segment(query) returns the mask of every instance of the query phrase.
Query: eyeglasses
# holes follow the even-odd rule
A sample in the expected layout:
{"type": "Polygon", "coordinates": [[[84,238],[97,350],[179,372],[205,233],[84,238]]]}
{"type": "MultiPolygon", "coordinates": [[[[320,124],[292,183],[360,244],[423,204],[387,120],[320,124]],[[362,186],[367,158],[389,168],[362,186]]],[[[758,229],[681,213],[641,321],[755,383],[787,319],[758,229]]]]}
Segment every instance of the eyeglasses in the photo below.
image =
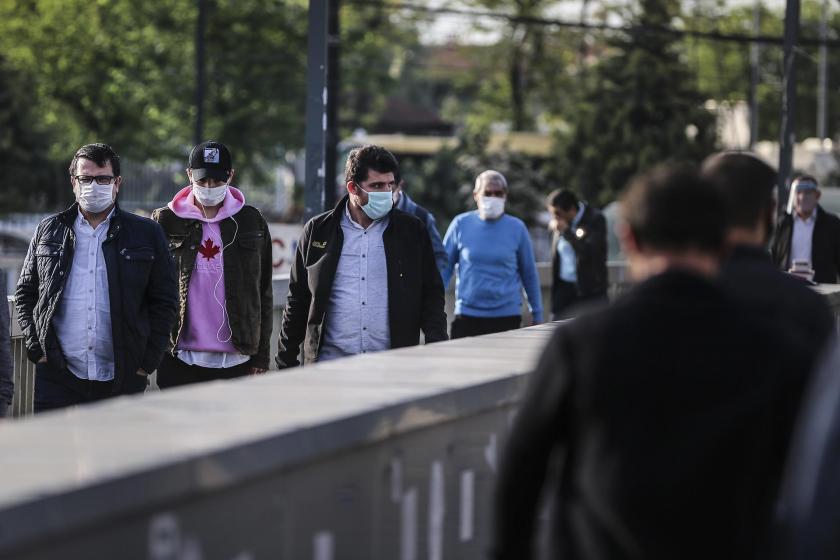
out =
{"type": "Polygon", "coordinates": [[[80,185],[84,185],[85,186],[89,185],[94,181],[99,185],[107,185],[111,184],[115,177],[110,175],[87,176],[85,175],[74,175],[74,177],[80,185]]]}

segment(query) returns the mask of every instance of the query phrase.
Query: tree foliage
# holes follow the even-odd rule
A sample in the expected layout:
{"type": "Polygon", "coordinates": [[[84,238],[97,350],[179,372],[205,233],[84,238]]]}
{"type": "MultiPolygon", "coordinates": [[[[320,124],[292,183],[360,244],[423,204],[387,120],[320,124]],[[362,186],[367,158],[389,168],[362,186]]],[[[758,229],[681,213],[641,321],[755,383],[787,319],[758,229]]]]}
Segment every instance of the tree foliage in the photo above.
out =
{"type": "Polygon", "coordinates": [[[690,73],[681,60],[679,46],[670,34],[650,32],[651,28],[669,26],[676,11],[676,4],[661,0],[641,0],[635,20],[637,25],[632,31],[616,36],[612,42],[612,51],[599,62],[584,84],[571,121],[574,133],[560,140],[558,151],[558,176],[566,178],[567,184],[594,202],[605,203],[612,200],[634,174],[655,164],[668,160],[699,160],[715,148],[715,131],[714,118],[703,107],[704,98],[697,89],[690,73]]]}

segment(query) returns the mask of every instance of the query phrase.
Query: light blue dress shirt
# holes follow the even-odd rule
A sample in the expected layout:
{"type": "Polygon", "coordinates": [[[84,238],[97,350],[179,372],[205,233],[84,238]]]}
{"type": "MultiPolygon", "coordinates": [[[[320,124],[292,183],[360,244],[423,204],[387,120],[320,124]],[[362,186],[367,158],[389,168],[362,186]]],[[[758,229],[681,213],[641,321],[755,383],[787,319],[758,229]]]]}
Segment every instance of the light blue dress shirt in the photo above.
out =
{"type": "Polygon", "coordinates": [[[325,361],[347,356],[390,349],[387,264],[383,239],[383,234],[389,223],[388,216],[374,222],[366,229],[353,221],[346,207],[341,223],[344,240],[325,318],[323,340],[318,360],[325,361]]]}
{"type": "MultiPolygon", "coordinates": [[[[560,259],[560,266],[558,272],[560,280],[571,283],[577,283],[576,258],[576,253],[572,245],[561,235],[556,248],[560,259]]],[[[574,232],[583,215],[585,207],[584,203],[578,203],[579,210],[569,226],[570,230],[574,232]]]]}

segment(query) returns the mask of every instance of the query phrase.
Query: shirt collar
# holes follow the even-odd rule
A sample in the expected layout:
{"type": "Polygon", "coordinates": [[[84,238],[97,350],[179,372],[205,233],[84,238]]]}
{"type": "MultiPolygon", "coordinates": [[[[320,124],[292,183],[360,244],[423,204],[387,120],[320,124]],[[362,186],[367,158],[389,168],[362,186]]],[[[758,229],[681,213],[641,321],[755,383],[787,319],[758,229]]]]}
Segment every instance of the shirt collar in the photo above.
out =
{"type": "MultiPolygon", "coordinates": [[[[90,225],[89,223],[82,213],[80,207],[77,207],[77,217],[76,221],[77,225],[90,225]]],[[[116,209],[116,205],[114,205],[109,213],[105,219],[100,225],[104,224],[108,224],[113,216],[116,209]]]]}
{"type": "Polygon", "coordinates": [[[806,225],[810,225],[814,223],[816,219],[817,213],[816,207],[811,214],[807,219],[802,219],[794,209],[793,215],[795,223],[797,221],[806,225]]]}

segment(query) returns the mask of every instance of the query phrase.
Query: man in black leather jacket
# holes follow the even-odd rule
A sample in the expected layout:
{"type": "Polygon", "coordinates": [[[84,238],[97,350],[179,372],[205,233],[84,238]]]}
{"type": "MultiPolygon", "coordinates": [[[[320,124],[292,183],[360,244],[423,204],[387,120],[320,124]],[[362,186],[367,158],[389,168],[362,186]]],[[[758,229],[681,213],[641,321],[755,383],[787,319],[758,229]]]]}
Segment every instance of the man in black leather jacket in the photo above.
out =
{"type": "Polygon", "coordinates": [[[147,376],[160,364],[177,308],[177,296],[174,268],[162,229],[155,222],[120,210],[115,200],[121,181],[118,156],[108,145],[88,144],[77,150],[70,167],[70,177],[77,200],[70,208],[41,222],[34,235],[24,262],[16,293],[16,307],[29,358],[36,366],[34,407],[37,412],[99,400],[116,395],[143,392],[147,385],[147,376]]]}
{"type": "Polygon", "coordinates": [[[398,165],[393,155],[382,147],[366,146],[350,152],[345,173],[348,194],[332,210],[314,217],[304,226],[290,274],[289,290],[283,315],[276,360],[279,369],[297,366],[302,343],[304,363],[373,351],[418,345],[422,329],[426,343],[447,340],[443,284],[436,265],[430,239],[425,225],[417,217],[392,208],[392,197],[398,165]]]}

